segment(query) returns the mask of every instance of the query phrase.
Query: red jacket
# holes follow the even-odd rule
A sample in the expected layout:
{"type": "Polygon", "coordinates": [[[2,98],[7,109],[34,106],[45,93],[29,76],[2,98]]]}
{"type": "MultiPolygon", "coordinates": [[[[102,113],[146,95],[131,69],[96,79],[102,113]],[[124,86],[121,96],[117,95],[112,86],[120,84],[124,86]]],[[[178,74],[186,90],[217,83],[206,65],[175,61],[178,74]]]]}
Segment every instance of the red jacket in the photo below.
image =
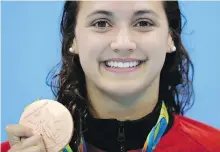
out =
{"type": "MultiPolygon", "coordinates": [[[[197,121],[184,117],[185,116],[174,115],[174,123],[172,127],[166,135],[164,135],[161,139],[154,152],[220,152],[220,130],[218,130],[212,127],[197,121]]],[[[10,148],[9,142],[5,142],[1,144],[1,152],[7,152],[10,148]]],[[[89,152],[101,152],[103,151],[88,146],[88,148],[89,152]]],[[[131,150],[133,151],[128,151],[131,152],[140,152],[140,150],[131,150]]]]}

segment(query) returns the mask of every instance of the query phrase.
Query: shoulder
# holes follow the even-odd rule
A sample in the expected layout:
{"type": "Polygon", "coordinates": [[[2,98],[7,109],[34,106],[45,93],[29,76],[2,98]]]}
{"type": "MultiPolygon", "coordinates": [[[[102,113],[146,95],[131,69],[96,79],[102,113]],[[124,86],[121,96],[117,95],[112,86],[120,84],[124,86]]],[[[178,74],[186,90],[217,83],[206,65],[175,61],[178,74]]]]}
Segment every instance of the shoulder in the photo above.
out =
{"type": "Polygon", "coordinates": [[[181,130],[185,133],[189,135],[190,137],[195,138],[197,139],[199,136],[199,139],[204,138],[208,139],[214,142],[215,141],[217,140],[219,145],[220,143],[220,130],[206,124],[192,119],[187,117],[178,115],[174,115],[174,126],[175,124],[177,128],[181,130]]]}
{"type": "Polygon", "coordinates": [[[165,136],[161,139],[162,145],[163,146],[167,145],[171,146],[170,142],[177,147],[180,147],[182,149],[190,150],[190,152],[198,151],[203,152],[219,152],[220,146],[220,130],[219,130],[201,122],[192,119],[187,117],[178,115],[174,115],[174,122],[172,127],[165,136]]]}

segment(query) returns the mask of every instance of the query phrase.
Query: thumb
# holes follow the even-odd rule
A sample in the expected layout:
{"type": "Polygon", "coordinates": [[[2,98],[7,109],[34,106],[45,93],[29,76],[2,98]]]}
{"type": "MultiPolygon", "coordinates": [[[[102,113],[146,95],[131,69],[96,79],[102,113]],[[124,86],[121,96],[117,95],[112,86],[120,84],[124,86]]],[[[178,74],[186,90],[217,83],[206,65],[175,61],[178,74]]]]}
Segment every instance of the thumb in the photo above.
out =
{"type": "Polygon", "coordinates": [[[6,127],[6,131],[8,136],[8,141],[9,139],[10,146],[12,146],[19,142],[21,142],[21,138],[24,137],[28,138],[29,137],[33,135],[32,131],[31,130],[31,129],[21,125],[17,124],[13,125],[9,125],[6,127]]]}

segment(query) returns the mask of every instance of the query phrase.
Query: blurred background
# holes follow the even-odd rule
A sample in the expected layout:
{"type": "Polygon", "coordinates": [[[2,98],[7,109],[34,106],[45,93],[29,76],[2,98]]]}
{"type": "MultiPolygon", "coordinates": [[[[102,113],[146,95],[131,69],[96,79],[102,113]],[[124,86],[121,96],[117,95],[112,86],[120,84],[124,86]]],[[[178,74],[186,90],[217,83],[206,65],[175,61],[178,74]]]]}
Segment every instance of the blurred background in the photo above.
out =
{"type": "MultiPolygon", "coordinates": [[[[49,71],[60,61],[61,55],[61,39],[59,31],[59,26],[61,17],[63,2],[8,2],[2,1],[2,14],[1,18],[2,22],[1,26],[2,30],[2,49],[1,53],[2,75],[1,88],[2,86],[1,113],[1,141],[7,140],[5,129],[7,124],[11,124],[18,123],[20,117],[24,109],[24,107],[31,103],[38,98],[48,98],[52,99],[53,95],[50,89],[46,84],[46,77],[49,71]]],[[[192,109],[185,114],[187,116],[210,125],[216,128],[220,129],[220,101],[219,97],[220,93],[220,22],[220,2],[184,1],[180,1],[181,10],[187,21],[182,37],[185,45],[189,52],[195,67],[195,77],[194,81],[195,93],[195,103],[192,109]]]]}

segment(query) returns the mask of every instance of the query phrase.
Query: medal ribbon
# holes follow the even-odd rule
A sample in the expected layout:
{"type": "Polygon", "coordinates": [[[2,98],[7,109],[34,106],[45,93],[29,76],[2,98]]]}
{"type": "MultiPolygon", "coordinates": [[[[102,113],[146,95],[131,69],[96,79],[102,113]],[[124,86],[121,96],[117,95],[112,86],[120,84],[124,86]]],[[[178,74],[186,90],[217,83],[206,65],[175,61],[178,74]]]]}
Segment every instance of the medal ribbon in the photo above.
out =
{"type": "MultiPolygon", "coordinates": [[[[153,152],[153,151],[163,135],[168,125],[169,119],[169,117],[167,109],[164,102],[162,102],[161,110],[160,111],[160,115],[156,124],[151,130],[147,137],[147,138],[141,151],[142,152],[153,152]]],[[[87,152],[86,143],[83,137],[81,139],[81,143],[83,147],[83,151],[81,152],[87,152]]],[[[68,144],[61,152],[73,152],[68,144]]]]}

